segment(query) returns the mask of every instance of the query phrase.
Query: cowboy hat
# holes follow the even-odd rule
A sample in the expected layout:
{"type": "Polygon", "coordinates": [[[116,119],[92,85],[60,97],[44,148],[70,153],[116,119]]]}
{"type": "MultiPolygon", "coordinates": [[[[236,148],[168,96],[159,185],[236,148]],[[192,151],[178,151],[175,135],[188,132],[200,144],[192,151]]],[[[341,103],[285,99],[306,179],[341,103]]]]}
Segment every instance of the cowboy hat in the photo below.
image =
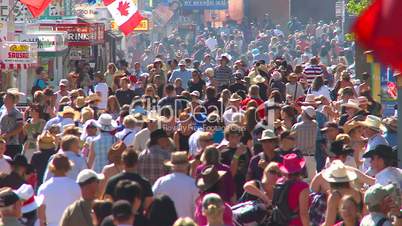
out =
{"type": "Polygon", "coordinates": [[[255,76],[254,79],[253,77],[251,82],[254,84],[263,83],[267,80],[263,77],[264,76],[259,75],[255,76]]]}
{"type": "Polygon", "coordinates": [[[79,120],[80,116],[80,112],[77,111],[73,108],[69,106],[65,106],[63,109],[63,111],[59,112],[59,115],[62,117],[64,117],[65,114],[71,114],[75,115],[73,117],[74,120],[79,120]]]}
{"type": "Polygon", "coordinates": [[[350,122],[346,122],[343,126],[343,131],[347,134],[349,134],[350,131],[362,125],[357,121],[355,120],[351,120],[350,122]]]}
{"type": "Polygon", "coordinates": [[[316,96],[313,94],[307,94],[304,101],[301,103],[304,105],[317,105],[321,103],[320,101],[316,101],[316,96]]]}
{"type": "Polygon", "coordinates": [[[99,118],[97,122],[98,122],[99,125],[98,125],[101,130],[106,131],[113,131],[117,128],[117,124],[113,119],[111,115],[106,113],[103,113],[99,118]]]}
{"type": "Polygon", "coordinates": [[[375,155],[377,155],[384,159],[397,159],[397,150],[395,150],[389,146],[387,145],[379,144],[381,145],[377,145],[374,149],[372,149],[365,153],[362,157],[365,158],[370,158],[375,155]]]}
{"type": "Polygon", "coordinates": [[[257,139],[261,142],[262,141],[271,140],[278,139],[278,137],[274,132],[274,131],[270,129],[265,129],[267,130],[264,130],[260,139],[257,139]]]}
{"type": "Polygon", "coordinates": [[[322,174],[323,177],[327,182],[332,183],[350,182],[355,180],[357,178],[357,174],[354,171],[347,168],[341,160],[333,160],[331,164],[322,174]]]}
{"type": "Polygon", "coordinates": [[[226,173],[226,171],[218,171],[214,166],[210,165],[211,166],[207,166],[204,170],[203,169],[200,176],[198,180],[197,178],[196,184],[199,189],[203,191],[205,191],[207,190],[216,184],[226,173]]]}
{"type": "Polygon", "coordinates": [[[359,106],[359,101],[355,99],[349,99],[347,103],[341,105],[341,107],[346,107],[353,108],[358,110],[362,110],[361,109],[359,106]]]}
{"type": "Polygon", "coordinates": [[[85,97],[81,96],[78,96],[75,101],[75,104],[76,108],[80,109],[84,107],[86,105],[85,101],[85,97]]]}
{"type": "Polygon", "coordinates": [[[229,99],[229,101],[233,101],[231,102],[237,101],[241,101],[242,100],[241,96],[237,93],[233,93],[229,99]]]}
{"type": "Polygon", "coordinates": [[[23,202],[23,204],[21,210],[22,213],[28,213],[34,210],[39,208],[43,203],[44,199],[44,195],[37,196],[33,195],[35,194],[34,190],[32,186],[28,184],[22,184],[18,189],[14,191],[17,195],[23,202]]]}
{"type": "Polygon", "coordinates": [[[315,118],[316,116],[316,112],[314,108],[315,107],[309,106],[302,106],[301,109],[303,110],[303,114],[304,113],[310,117],[311,118],[315,118]]]}
{"type": "Polygon", "coordinates": [[[46,132],[40,135],[39,134],[38,141],[38,146],[40,150],[47,150],[56,148],[56,138],[48,131],[46,131],[46,132]]]}
{"type": "Polygon", "coordinates": [[[283,157],[283,162],[278,164],[279,169],[284,173],[286,174],[290,174],[294,173],[301,172],[305,166],[305,162],[304,158],[299,158],[296,154],[292,153],[293,154],[288,154],[283,157]]]}
{"type": "Polygon", "coordinates": [[[11,94],[17,96],[25,96],[25,93],[21,92],[20,92],[18,88],[11,88],[7,89],[6,93],[11,94]]]}
{"type": "Polygon", "coordinates": [[[224,58],[228,60],[229,61],[231,61],[232,58],[231,55],[227,54],[229,53],[225,53],[221,55],[219,59],[219,60],[223,60],[224,58]]]}
{"type": "Polygon", "coordinates": [[[338,130],[339,132],[341,128],[340,127],[338,124],[339,123],[333,122],[328,122],[324,125],[326,126],[320,130],[323,132],[324,132],[328,130],[329,128],[333,128],[338,130]]]}
{"type": "Polygon", "coordinates": [[[165,166],[172,167],[176,165],[188,165],[189,163],[188,156],[187,152],[175,152],[171,154],[171,156],[170,160],[166,161],[164,164],[165,166]]]}
{"type": "Polygon", "coordinates": [[[398,126],[397,125],[397,118],[395,117],[389,117],[382,120],[382,121],[386,128],[389,129],[393,131],[397,131],[398,126]]]}
{"type": "Polygon", "coordinates": [[[98,94],[94,93],[86,97],[85,101],[86,103],[90,103],[95,101],[96,102],[100,102],[101,100],[101,99],[98,94]]]}
{"type": "Polygon", "coordinates": [[[115,160],[120,160],[123,152],[125,151],[127,147],[123,141],[119,141],[115,143],[114,143],[110,149],[109,148],[108,154],[108,158],[109,162],[113,163],[117,161],[115,160]]]}
{"type": "Polygon", "coordinates": [[[344,142],[340,140],[339,140],[332,142],[330,145],[329,151],[326,151],[327,155],[331,157],[333,157],[350,154],[353,152],[353,151],[354,150],[349,147],[344,145],[344,142]]]}
{"type": "Polygon", "coordinates": [[[379,132],[381,131],[385,131],[386,129],[386,128],[382,123],[381,119],[379,117],[372,115],[368,115],[365,120],[366,121],[359,122],[360,125],[366,127],[370,128],[371,129],[379,132]]]}

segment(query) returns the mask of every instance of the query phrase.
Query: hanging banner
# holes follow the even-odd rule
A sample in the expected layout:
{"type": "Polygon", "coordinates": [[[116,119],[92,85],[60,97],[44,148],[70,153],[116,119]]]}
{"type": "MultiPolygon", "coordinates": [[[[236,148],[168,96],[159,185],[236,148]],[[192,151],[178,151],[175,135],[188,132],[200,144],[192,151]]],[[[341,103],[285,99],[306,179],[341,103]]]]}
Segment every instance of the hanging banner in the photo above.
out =
{"type": "Polygon", "coordinates": [[[1,46],[0,57],[0,61],[5,64],[36,64],[37,62],[37,53],[38,55],[37,47],[37,43],[31,42],[4,42],[1,46]]]}
{"type": "Polygon", "coordinates": [[[19,40],[23,42],[37,42],[38,46],[38,52],[54,52],[63,51],[67,49],[67,46],[65,42],[65,33],[59,32],[36,32],[38,33],[33,33],[21,34],[19,40]]]}
{"type": "Polygon", "coordinates": [[[213,10],[221,10],[228,9],[228,1],[226,0],[183,0],[183,8],[187,10],[200,10],[204,9],[213,10]]]}

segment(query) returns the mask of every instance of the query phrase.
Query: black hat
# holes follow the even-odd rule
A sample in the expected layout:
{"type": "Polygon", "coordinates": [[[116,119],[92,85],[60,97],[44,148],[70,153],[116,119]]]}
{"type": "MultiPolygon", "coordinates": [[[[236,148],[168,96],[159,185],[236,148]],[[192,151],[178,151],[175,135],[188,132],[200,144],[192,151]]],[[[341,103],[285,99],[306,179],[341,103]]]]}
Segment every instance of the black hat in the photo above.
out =
{"type": "Polygon", "coordinates": [[[19,166],[28,167],[30,166],[25,156],[21,155],[22,154],[17,154],[14,158],[14,159],[9,161],[10,165],[15,166],[19,166]]]}
{"type": "Polygon", "coordinates": [[[150,134],[150,139],[154,141],[155,141],[161,138],[168,137],[167,133],[162,129],[158,129],[154,131],[150,134]]]}
{"type": "Polygon", "coordinates": [[[113,217],[118,219],[121,218],[128,218],[133,214],[132,210],[132,206],[128,201],[124,200],[119,200],[113,204],[112,211],[112,213],[113,217]]]}
{"type": "Polygon", "coordinates": [[[343,141],[339,140],[340,141],[335,141],[331,143],[328,155],[332,157],[343,155],[347,155],[352,153],[353,151],[354,150],[347,146],[345,146],[343,141]]]}
{"type": "Polygon", "coordinates": [[[7,207],[12,205],[16,203],[19,199],[18,195],[11,190],[7,191],[5,191],[0,193],[0,207],[7,207]]]}
{"type": "Polygon", "coordinates": [[[393,149],[391,146],[387,145],[379,144],[381,145],[377,145],[374,149],[370,150],[362,156],[364,157],[362,158],[370,158],[376,155],[384,159],[397,159],[397,149],[393,149]]]}
{"type": "Polygon", "coordinates": [[[330,128],[334,128],[338,130],[339,132],[341,128],[340,127],[336,122],[328,122],[324,125],[326,126],[320,130],[323,132],[324,132],[328,130],[330,128]]]}

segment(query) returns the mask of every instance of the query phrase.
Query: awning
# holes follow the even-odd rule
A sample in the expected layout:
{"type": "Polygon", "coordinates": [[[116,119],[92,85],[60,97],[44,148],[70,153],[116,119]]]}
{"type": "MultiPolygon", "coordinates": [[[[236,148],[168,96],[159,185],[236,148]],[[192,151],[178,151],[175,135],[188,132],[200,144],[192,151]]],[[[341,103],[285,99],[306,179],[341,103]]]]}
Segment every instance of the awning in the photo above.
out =
{"type": "Polygon", "coordinates": [[[23,69],[27,69],[31,67],[33,67],[36,65],[34,64],[8,64],[0,63],[0,69],[4,70],[8,70],[23,69]]]}

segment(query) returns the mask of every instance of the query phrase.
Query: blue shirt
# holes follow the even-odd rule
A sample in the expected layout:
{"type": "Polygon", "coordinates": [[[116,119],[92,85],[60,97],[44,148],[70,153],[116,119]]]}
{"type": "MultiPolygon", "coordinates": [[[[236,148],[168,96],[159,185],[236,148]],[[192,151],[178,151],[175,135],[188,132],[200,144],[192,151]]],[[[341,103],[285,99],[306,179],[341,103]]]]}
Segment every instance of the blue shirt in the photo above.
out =
{"type": "Polygon", "coordinates": [[[103,167],[109,164],[108,156],[108,152],[110,148],[117,140],[115,136],[108,132],[101,132],[99,136],[94,140],[93,145],[93,150],[95,153],[95,157],[93,169],[98,173],[101,173],[103,167]]]}
{"type": "Polygon", "coordinates": [[[394,146],[398,145],[398,141],[397,134],[396,132],[392,132],[388,130],[388,131],[385,132],[384,135],[385,140],[389,143],[389,145],[393,147],[394,146]]]}
{"type": "MultiPolygon", "coordinates": [[[[71,151],[61,151],[60,149],[59,153],[62,153],[66,155],[70,161],[72,161],[74,164],[71,170],[69,172],[68,170],[67,176],[75,181],[79,173],[83,170],[88,168],[85,159],[80,155],[71,151]]],[[[47,167],[43,178],[43,182],[45,182],[49,179],[54,176],[52,172],[47,169],[50,167],[47,167]]],[[[49,158],[48,164],[53,160],[54,156],[54,155],[49,158]]]]}
{"type": "Polygon", "coordinates": [[[185,89],[189,88],[188,87],[188,82],[191,78],[191,74],[192,74],[189,70],[185,69],[183,70],[178,69],[174,70],[169,80],[170,83],[174,83],[174,81],[178,78],[180,78],[182,81],[182,87],[185,89]]]}

